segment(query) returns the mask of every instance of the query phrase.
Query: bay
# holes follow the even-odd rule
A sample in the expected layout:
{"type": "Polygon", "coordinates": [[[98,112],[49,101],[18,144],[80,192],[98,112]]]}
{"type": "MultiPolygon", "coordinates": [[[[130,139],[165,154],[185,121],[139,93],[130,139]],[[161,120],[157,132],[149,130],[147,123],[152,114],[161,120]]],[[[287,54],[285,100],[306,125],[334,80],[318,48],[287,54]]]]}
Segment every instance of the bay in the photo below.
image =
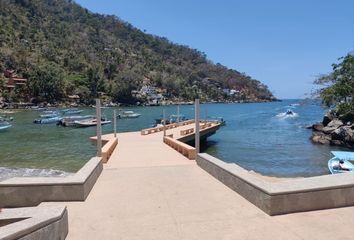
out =
{"type": "MultiPolygon", "coordinates": [[[[209,138],[207,143],[201,150],[230,163],[235,163],[245,168],[265,175],[285,177],[312,176],[328,174],[327,163],[331,156],[329,151],[340,149],[333,147],[313,144],[310,140],[311,131],[304,127],[322,120],[325,110],[317,103],[305,103],[300,100],[286,100],[281,102],[236,104],[201,104],[201,119],[213,117],[223,117],[226,121],[226,125],[220,129],[217,133],[209,138]],[[281,116],[289,107],[297,114],[293,117],[281,116]]],[[[23,111],[11,115],[15,118],[12,123],[13,127],[5,131],[0,132],[0,168],[0,174],[8,169],[15,168],[31,169],[53,169],[68,172],[74,172],[81,168],[95,153],[95,148],[89,141],[89,137],[95,136],[95,128],[66,128],[54,125],[39,125],[31,123],[42,112],[34,111],[23,111]]],[[[137,119],[118,119],[118,132],[138,131],[151,126],[155,118],[160,118],[164,108],[167,115],[176,114],[176,106],[142,107],[119,108],[123,110],[132,110],[142,115],[137,119]]],[[[184,105],[180,107],[180,112],[190,118],[194,117],[194,105],[184,105]]],[[[101,110],[112,121],[114,107],[101,110]]],[[[94,114],[95,108],[83,108],[82,115],[94,114]]],[[[103,126],[103,133],[109,133],[113,131],[113,124],[103,126]]]]}

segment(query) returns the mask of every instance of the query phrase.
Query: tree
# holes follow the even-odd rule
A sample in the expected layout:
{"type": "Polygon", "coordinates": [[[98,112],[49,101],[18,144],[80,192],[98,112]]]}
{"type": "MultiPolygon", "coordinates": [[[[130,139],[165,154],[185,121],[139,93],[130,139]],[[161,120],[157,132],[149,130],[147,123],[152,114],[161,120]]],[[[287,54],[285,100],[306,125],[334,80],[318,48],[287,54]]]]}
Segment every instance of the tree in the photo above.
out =
{"type": "Polygon", "coordinates": [[[354,103],[353,99],[354,95],[354,56],[351,54],[349,54],[344,57],[340,58],[340,63],[332,65],[333,71],[329,74],[320,76],[314,83],[323,86],[319,91],[321,97],[324,104],[328,106],[336,106],[338,114],[354,113],[354,103]]]}
{"type": "Polygon", "coordinates": [[[52,63],[47,63],[49,64],[45,64],[35,67],[34,69],[30,74],[28,85],[36,101],[40,102],[41,101],[46,101],[50,103],[54,103],[54,102],[62,100],[64,96],[64,73],[59,67],[52,63]]]}

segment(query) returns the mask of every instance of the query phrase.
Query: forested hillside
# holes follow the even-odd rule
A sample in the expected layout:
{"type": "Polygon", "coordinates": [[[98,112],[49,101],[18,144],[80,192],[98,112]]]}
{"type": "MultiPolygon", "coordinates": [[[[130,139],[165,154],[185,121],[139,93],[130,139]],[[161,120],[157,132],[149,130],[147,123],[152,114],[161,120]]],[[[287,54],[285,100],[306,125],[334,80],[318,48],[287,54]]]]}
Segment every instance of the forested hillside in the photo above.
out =
{"type": "MultiPolygon", "coordinates": [[[[203,100],[223,100],[232,98],[236,100],[266,101],[275,99],[271,93],[265,85],[242,73],[211,62],[204,53],[186,46],[175,44],[164,38],[147,34],[114,16],[95,14],[81,7],[73,1],[67,0],[0,0],[0,68],[1,72],[8,69],[15,70],[21,76],[28,79],[27,86],[8,93],[4,88],[1,95],[11,101],[55,102],[65,101],[66,97],[74,94],[80,96],[80,101],[89,104],[97,95],[105,95],[117,102],[133,103],[139,100],[132,94],[134,90],[138,91],[144,86],[151,86],[161,89],[165,98],[175,100],[192,100],[198,96],[203,100]],[[233,89],[238,92],[234,96],[227,95],[223,89],[233,89]]],[[[1,73],[0,81],[5,82],[4,77],[1,73]]]]}

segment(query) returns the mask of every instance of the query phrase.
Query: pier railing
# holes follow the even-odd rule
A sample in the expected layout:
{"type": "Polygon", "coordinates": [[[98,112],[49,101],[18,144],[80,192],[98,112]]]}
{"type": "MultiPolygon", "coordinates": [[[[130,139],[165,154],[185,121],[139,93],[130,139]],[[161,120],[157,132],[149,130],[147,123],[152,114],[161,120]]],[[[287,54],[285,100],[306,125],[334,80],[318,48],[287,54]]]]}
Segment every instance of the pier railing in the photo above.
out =
{"type": "MultiPolygon", "coordinates": [[[[160,126],[158,127],[143,129],[141,131],[141,135],[146,135],[155,133],[160,132],[164,130],[164,126],[160,126]]],[[[176,123],[169,124],[165,126],[167,130],[175,128],[182,126],[183,126],[194,123],[194,120],[189,120],[185,121],[176,123]]]]}
{"type": "Polygon", "coordinates": [[[196,158],[196,153],[195,148],[187,144],[172,138],[173,137],[167,136],[166,135],[163,139],[164,143],[168,145],[188,158],[188,159],[193,160],[196,158]]]}
{"type": "MultiPolygon", "coordinates": [[[[107,163],[109,159],[112,154],[118,143],[118,138],[114,137],[113,138],[107,139],[102,139],[102,143],[103,145],[102,149],[101,158],[103,163],[107,163]]],[[[93,144],[96,144],[97,138],[98,137],[91,137],[90,139],[93,144]]]]}

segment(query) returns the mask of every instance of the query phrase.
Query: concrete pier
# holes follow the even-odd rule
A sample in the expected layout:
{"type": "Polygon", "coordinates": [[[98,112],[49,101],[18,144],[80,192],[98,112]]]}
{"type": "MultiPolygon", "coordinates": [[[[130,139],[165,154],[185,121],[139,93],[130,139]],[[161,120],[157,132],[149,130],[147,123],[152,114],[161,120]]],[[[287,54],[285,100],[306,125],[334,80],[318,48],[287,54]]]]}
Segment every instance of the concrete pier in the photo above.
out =
{"type": "MultiPolygon", "coordinates": [[[[198,166],[195,161],[191,161],[169,146],[163,143],[163,131],[152,134],[143,135],[139,132],[123,133],[117,134],[119,141],[96,184],[85,202],[51,203],[66,205],[68,209],[69,223],[69,234],[67,239],[172,239],[321,239],[352,239],[351,234],[340,229],[351,229],[351,222],[354,211],[354,207],[291,214],[271,217],[210,175],[198,166]]],[[[175,138],[180,132],[181,128],[188,129],[189,125],[166,130],[166,136],[173,134],[175,138]]],[[[103,139],[110,139],[114,134],[103,136],[103,139]]]]}

